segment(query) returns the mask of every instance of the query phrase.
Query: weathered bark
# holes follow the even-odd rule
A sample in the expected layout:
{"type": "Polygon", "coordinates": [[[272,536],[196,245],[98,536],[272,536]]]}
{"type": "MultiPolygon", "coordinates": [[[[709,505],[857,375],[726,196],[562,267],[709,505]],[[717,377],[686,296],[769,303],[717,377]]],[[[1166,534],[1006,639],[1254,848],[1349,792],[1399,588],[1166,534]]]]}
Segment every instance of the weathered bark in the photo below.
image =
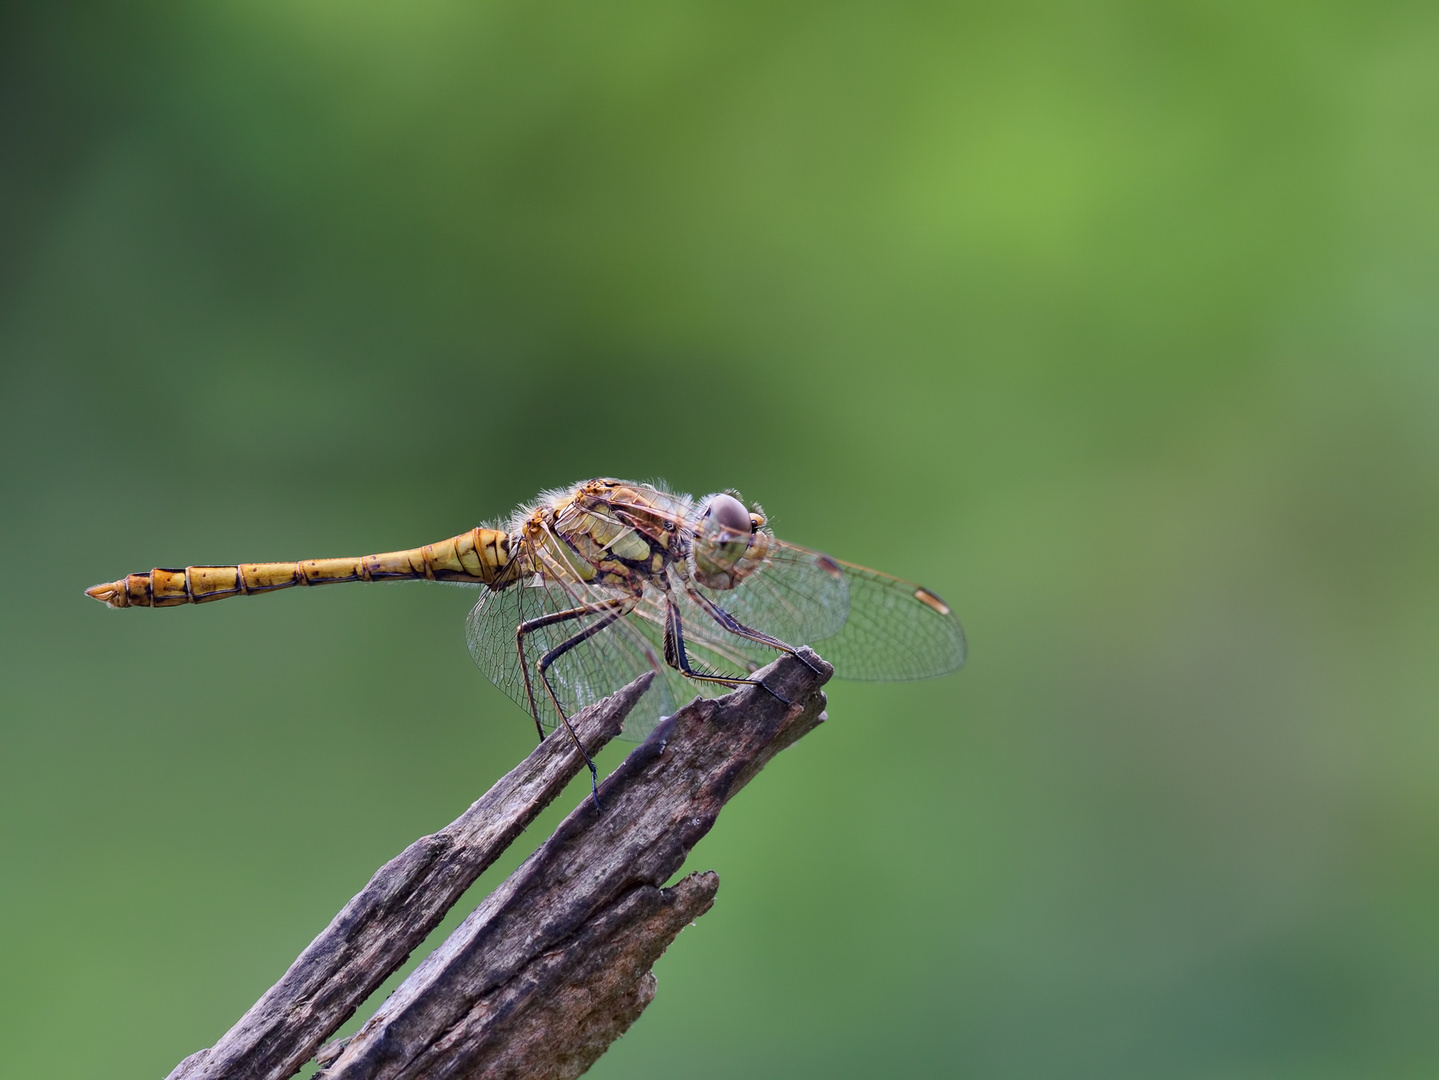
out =
{"type": "MultiPolygon", "coordinates": [[[[396,1074],[406,1076],[512,1078],[516,1080],[557,1080],[580,1076],[639,1016],[655,996],[656,980],[650,968],[682,929],[709,909],[718,887],[718,876],[711,871],[689,875],[669,889],[638,885],[578,929],[569,939],[533,956],[527,953],[516,973],[472,1003],[466,1013],[396,1074]]],[[[320,1074],[325,1080],[344,1075],[372,1075],[376,1065],[364,1061],[359,1050],[340,1073],[334,1065],[320,1074]]],[[[448,994],[469,977],[459,968],[441,980],[441,993],[448,994]]],[[[384,1030],[374,1039],[388,1038],[384,1030]]]]}
{"type": "MultiPolygon", "coordinates": [[[[557,829],[384,1003],[353,1039],[322,1051],[326,1080],[487,1077],[572,1077],[581,1074],[641,1013],[654,994],[653,963],[683,927],[710,908],[719,881],[713,873],[695,874],[664,888],[725,804],[771,757],[822,722],[828,665],[806,649],[803,658],[783,657],[760,673],[767,687],[746,687],[721,699],[696,701],[660,725],[600,786],[601,810],[586,798],[557,829]]],[[[550,739],[447,830],[413,844],[375,877],[276,985],[218,1045],[182,1061],[174,1077],[281,1078],[291,1075],[409,953],[474,878],[583,764],[566,739],[550,739]],[[497,839],[462,870],[431,870],[490,816],[521,823],[486,833],[497,839]],[[564,775],[552,788],[534,779],[511,781],[539,758],[564,775]]],[[[639,680],[577,719],[582,741],[593,750],[607,741],[646,684],[639,680]]]]}
{"type": "MultiPolygon", "coordinates": [[[[548,738],[449,826],[414,842],[382,868],[293,963],[287,972],[214,1046],[185,1058],[167,1080],[282,1080],[295,1074],[386,978],[400,967],[464,892],[586,764],[572,742],[563,732],[548,738]]],[[[654,677],[648,673],[573,719],[573,726],[591,757],[620,732],[623,719],[654,677]]]]}

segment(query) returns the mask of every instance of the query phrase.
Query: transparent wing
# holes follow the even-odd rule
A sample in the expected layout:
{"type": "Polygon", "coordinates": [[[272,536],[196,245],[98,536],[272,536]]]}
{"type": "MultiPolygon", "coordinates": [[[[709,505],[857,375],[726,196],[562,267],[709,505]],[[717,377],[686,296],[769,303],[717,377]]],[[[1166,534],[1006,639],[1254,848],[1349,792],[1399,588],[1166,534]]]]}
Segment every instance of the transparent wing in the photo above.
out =
{"type": "Polygon", "coordinates": [[[838,677],[870,681],[896,681],[926,678],[946,674],[959,668],[965,662],[967,646],[963,628],[941,597],[914,583],[850,563],[819,556],[838,567],[847,585],[848,617],[838,631],[812,642],[817,652],[834,666],[838,677]]]}
{"type": "MultiPolygon", "coordinates": [[[[656,653],[663,657],[667,604],[671,602],[678,608],[688,660],[697,674],[744,678],[779,656],[778,649],[727,630],[691,591],[748,627],[790,645],[806,644],[837,633],[843,626],[848,612],[848,585],[840,565],[825,555],[765,538],[768,549],[762,562],[733,589],[711,589],[692,581],[685,566],[671,567],[668,598],[658,588],[648,588],[628,619],[656,653]]],[[[673,668],[665,669],[674,700],[681,704],[697,695],[711,697],[729,692],[725,684],[689,679],[673,668]]]]}
{"type": "MultiPolygon", "coordinates": [[[[825,555],[766,537],[770,549],[761,564],[731,590],[709,589],[693,582],[693,587],[740,622],[792,645],[808,644],[837,634],[845,623],[849,607],[849,589],[842,565],[825,555]]],[[[765,664],[776,655],[770,650],[761,652],[765,664]]],[[[697,626],[714,622],[706,614],[697,626]]],[[[687,628],[693,620],[686,618],[687,628]]]]}
{"type": "MultiPolygon", "coordinates": [[[[838,677],[861,680],[894,681],[925,678],[949,673],[963,665],[967,646],[961,625],[941,598],[920,585],[769,537],[772,546],[763,563],[733,590],[696,589],[744,624],[793,645],[810,644],[835,667],[838,677]]],[[[690,653],[722,673],[745,674],[775,658],[775,651],[724,631],[697,603],[679,598],[690,653]]],[[[662,612],[642,607],[637,614],[663,627],[662,612]]]]}
{"type": "MultiPolygon", "coordinates": [[[[587,608],[576,617],[554,621],[527,634],[524,641],[535,710],[545,731],[554,729],[560,719],[537,674],[536,663],[546,653],[601,622],[624,597],[621,593],[537,578],[498,590],[486,588],[467,620],[467,639],[473,659],[490,680],[528,713],[532,710],[516,643],[516,629],[522,622],[587,608]]],[[[644,672],[652,669],[661,675],[644,694],[625,721],[623,738],[640,740],[665,716],[675,711],[665,676],[664,655],[635,630],[624,617],[597,631],[559,657],[548,670],[548,680],[567,716],[609,695],[644,672]]]]}

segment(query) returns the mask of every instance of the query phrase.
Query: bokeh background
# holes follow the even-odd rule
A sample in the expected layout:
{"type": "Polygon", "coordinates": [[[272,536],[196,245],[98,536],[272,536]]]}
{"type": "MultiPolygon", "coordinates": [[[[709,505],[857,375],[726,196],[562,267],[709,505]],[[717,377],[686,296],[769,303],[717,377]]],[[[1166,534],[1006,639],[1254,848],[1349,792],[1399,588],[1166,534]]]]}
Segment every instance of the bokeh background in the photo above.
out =
{"type": "MultiPolygon", "coordinates": [[[[966,671],[931,684],[831,685],[830,723],[774,763],[729,809],[692,861],[721,873],[718,905],[659,962],[659,997],[594,1077],[1418,1077],[1439,1071],[1439,363],[1439,7],[1421,3],[753,4],[267,3],[8,6],[0,60],[0,1076],[155,1077],[220,1035],[387,857],[450,819],[531,748],[530,724],[469,662],[462,627],[472,593],[420,585],[339,588],[162,612],[101,610],[82,588],[151,566],[351,554],[427,543],[502,514],[542,488],[597,475],[657,477],[697,494],[732,486],[766,505],[784,536],[930,584],[964,616],[973,647],[966,671]]],[[[467,911],[584,793],[577,787],[461,905],[467,911]]]]}

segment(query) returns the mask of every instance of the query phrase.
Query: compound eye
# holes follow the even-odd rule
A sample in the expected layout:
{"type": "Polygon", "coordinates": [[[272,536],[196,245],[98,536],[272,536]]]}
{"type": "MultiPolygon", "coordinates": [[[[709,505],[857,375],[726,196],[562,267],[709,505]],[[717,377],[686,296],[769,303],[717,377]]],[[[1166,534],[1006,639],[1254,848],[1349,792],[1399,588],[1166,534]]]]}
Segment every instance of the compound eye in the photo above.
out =
{"type": "Polygon", "coordinates": [[[708,512],[712,522],[727,532],[747,536],[752,532],[752,523],[751,516],[743,504],[729,494],[721,494],[714,497],[709,505],[708,512]]]}

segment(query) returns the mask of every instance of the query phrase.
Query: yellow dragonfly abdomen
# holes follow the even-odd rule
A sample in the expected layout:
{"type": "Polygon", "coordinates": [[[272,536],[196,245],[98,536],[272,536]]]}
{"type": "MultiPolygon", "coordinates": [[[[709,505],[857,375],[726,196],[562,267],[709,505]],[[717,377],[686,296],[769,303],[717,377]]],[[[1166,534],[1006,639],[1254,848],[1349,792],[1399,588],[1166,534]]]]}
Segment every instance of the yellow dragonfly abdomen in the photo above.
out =
{"type": "Polygon", "coordinates": [[[437,543],[399,551],[354,557],[218,566],[191,566],[180,569],[157,568],[91,587],[86,594],[115,608],[138,606],[167,607],[273,591],[285,588],[355,581],[422,579],[494,585],[513,567],[509,535],[503,531],[479,527],[437,543]]]}

